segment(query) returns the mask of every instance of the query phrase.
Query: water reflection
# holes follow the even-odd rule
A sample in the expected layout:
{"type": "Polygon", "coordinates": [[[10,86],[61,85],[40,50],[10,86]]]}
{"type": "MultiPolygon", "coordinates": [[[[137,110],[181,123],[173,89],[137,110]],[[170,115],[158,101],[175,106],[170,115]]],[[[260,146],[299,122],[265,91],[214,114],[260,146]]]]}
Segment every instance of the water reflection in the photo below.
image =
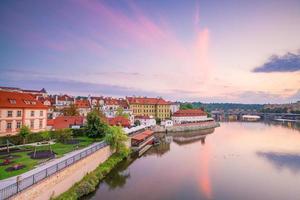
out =
{"type": "Polygon", "coordinates": [[[140,158],[131,158],[125,161],[106,178],[95,193],[89,199],[112,199],[133,200],[137,199],[150,200],[177,200],[181,199],[202,200],[215,199],[230,200],[234,199],[253,200],[280,200],[284,199],[297,200],[300,195],[299,187],[300,183],[300,132],[288,125],[257,123],[236,122],[232,123],[222,123],[220,128],[205,131],[180,133],[157,134],[161,141],[160,145],[153,147],[140,158]]]}
{"type": "MultiPolygon", "coordinates": [[[[130,172],[128,168],[137,158],[135,157],[131,157],[121,162],[117,167],[112,170],[104,180],[104,183],[106,183],[108,186],[110,190],[111,190],[115,189],[119,187],[122,188],[126,183],[127,179],[131,178],[130,177],[130,172]]],[[[99,185],[103,184],[103,181],[102,183],[99,185]]]]}
{"type": "Polygon", "coordinates": [[[296,173],[300,172],[300,154],[285,153],[271,152],[256,152],[257,156],[265,158],[268,161],[274,166],[275,166],[276,169],[281,170],[285,168],[288,169],[294,173],[296,173]]]}

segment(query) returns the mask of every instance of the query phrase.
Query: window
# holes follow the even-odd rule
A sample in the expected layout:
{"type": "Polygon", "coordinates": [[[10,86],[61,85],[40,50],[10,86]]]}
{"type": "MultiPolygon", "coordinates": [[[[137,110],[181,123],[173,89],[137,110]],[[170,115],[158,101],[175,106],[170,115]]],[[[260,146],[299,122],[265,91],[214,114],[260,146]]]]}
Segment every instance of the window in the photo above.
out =
{"type": "Polygon", "coordinates": [[[31,111],[31,117],[34,117],[34,111],[31,111]]]}
{"type": "Polygon", "coordinates": [[[7,122],[7,129],[11,129],[12,127],[12,123],[11,122],[7,122]]]}
{"type": "Polygon", "coordinates": [[[14,99],[9,99],[10,103],[12,104],[16,104],[16,100],[14,99]]]}
{"type": "Polygon", "coordinates": [[[12,117],[12,115],[13,111],[7,111],[7,117],[12,117]]]}
{"type": "Polygon", "coordinates": [[[32,119],[30,122],[30,128],[33,129],[34,127],[34,121],[32,119]]]}
{"type": "Polygon", "coordinates": [[[44,116],[43,115],[43,111],[40,111],[40,117],[44,116]]]}
{"type": "Polygon", "coordinates": [[[19,121],[17,121],[16,128],[19,129],[21,128],[21,122],[19,121]]]}
{"type": "Polygon", "coordinates": [[[17,117],[21,117],[21,113],[23,113],[21,111],[17,111],[17,117]]]}
{"type": "Polygon", "coordinates": [[[43,125],[43,120],[39,120],[39,128],[42,129],[43,125]]]}

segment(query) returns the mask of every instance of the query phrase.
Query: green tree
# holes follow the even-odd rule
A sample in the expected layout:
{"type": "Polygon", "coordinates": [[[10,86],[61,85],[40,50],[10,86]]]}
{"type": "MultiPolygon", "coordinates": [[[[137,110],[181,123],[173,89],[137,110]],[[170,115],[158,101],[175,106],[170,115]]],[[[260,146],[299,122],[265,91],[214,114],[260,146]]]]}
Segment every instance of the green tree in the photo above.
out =
{"type": "Polygon", "coordinates": [[[79,114],[79,112],[77,106],[74,104],[72,104],[68,107],[67,107],[62,110],[64,116],[78,116],[79,114]]]}
{"type": "Polygon", "coordinates": [[[87,122],[86,127],[85,127],[87,132],[87,136],[93,138],[99,138],[104,136],[106,131],[108,130],[108,126],[106,122],[106,121],[100,119],[99,115],[100,114],[96,112],[98,111],[93,110],[92,112],[88,113],[87,118],[87,122]]]}
{"type": "Polygon", "coordinates": [[[126,113],[124,113],[124,109],[122,107],[118,107],[116,111],[116,116],[121,116],[126,118],[129,119],[129,115],[126,113]]]}
{"type": "Polygon", "coordinates": [[[27,137],[31,132],[28,126],[24,125],[20,128],[20,132],[19,133],[20,135],[23,139],[23,143],[24,145],[27,137]]]}
{"type": "Polygon", "coordinates": [[[69,140],[72,139],[72,130],[67,128],[68,129],[60,129],[55,132],[57,132],[57,136],[56,141],[61,143],[65,143],[69,140]]]}
{"type": "Polygon", "coordinates": [[[184,104],[180,104],[180,109],[184,110],[189,109],[193,109],[193,105],[190,103],[182,103],[184,104]]]}
{"type": "Polygon", "coordinates": [[[100,119],[100,121],[102,121],[104,123],[108,122],[107,121],[105,114],[102,112],[100,107],[94,107],[92,111],[90,112],[93,112],[97,114],[100,119]]]}
{"type": "Polygon", "coordinates": [[[111,149],[116,151],[116,153],[124,154],[128,154],[128,149],[125,144],[125,143],[128,139],[128,137],[125,133],[121,127],[117,126],[110,126],[106,134],[104,139],[106,143],[107,143],[110,145],[111,149]]]}

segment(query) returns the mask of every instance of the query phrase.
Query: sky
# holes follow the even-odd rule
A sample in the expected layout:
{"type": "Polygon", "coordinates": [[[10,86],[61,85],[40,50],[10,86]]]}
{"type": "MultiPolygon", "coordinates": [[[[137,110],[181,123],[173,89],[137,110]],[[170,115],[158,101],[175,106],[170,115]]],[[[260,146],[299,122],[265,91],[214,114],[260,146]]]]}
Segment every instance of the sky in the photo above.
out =
{"type": "Polygon", "coordinates": [[[34,1],[2,0],[0,4],[0,86],[6,86],[33,89],[45,88],[49,93],[67,93],[73,95],[100,95],[121,97],[134,95],[154,97],[161,96],[170,100],[214,102],[267,103],[290,103],[300,99],[300,0],[228,0],[222,1],[200,0],[120,0],[113,1],[87,0],[52,0],[34,1]]]}

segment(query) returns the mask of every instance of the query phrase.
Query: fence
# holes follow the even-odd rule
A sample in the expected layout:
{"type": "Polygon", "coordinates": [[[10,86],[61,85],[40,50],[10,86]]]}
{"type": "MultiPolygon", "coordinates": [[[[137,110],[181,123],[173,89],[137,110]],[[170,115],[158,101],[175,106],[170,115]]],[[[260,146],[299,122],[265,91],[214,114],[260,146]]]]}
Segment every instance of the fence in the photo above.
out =
{"type": "Polygon", "coordinates": [[[102,142],[89,148],[79,153],[60,162],[40,171],[30,176],[18,181],[17,182],[6,187],[0,190],[0,200],[8,199],[9,198],[26,189],[35,184],[52,175],[67,167],[84,158],[107,145],[105,142],[102,142]]]}

